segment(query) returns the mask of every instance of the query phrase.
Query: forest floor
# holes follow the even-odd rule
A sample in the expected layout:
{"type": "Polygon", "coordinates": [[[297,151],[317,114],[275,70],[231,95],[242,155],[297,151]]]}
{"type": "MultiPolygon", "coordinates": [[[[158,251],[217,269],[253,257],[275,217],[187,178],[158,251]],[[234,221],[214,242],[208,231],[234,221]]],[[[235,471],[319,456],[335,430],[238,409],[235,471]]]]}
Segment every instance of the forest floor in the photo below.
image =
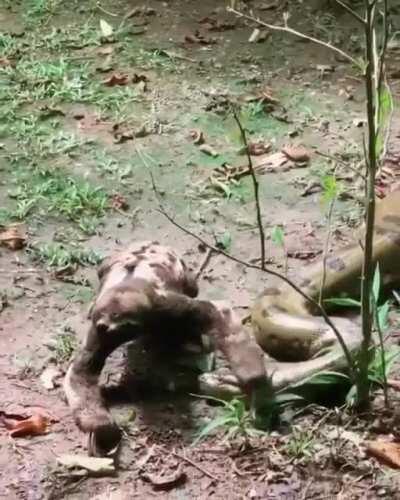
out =
{"type": "MultiPolygon", "coordinates": [[[[356,69],[329,50],[282,34],[260,32],[257,43],[248,42],[255,26],[226,12],[224,3],[212,0],[128,1],[1,0],[0,17],[0,225],[21,224],[18,234],[0,248],[0,411],[8,415],[28,416],[38,411],[52,417],[47,434],[28,438],[11,438],[5,428],[0,429],[0,497],[7,499],[112,499],[149,498],[316,499],[399,498],[400,474],[365,456],[364,441],[394,432],[392,411],[383,411],[380,393],[369,415],[359,418],[344,410],[327,410],[316,406],[287,415],[287,421],[273,433],[251,439],[246,448],[239,439],[225,440],[220,432],[193,446],[194,435],[221,411],[193,397],[164,394],[112,408],[125,430],[118,470],[112,477],[91,477],[78,470],[68,471],[56,464],[59,455],[86,453],[86,443],[72,419],[63,397],[60,379],[87,327],[86,312],[97,286],[96,265],[109,251],[132,240],[155,239],[177,249],[195,270],[204,258],[204,248],[160,215],[148,173],[151,169],[166,207],[182,225],[244,260],[259,259],[258,231],[250,175],[231,183],[226,174],[210,177],[220,166],[247,167],[240,136],[227,103],[233,99],[241,104],[241,119],[254,149],[254,161],[267,165],[265,174],[259,177],[269,259],[274,268],[284,270],[286,258],[291,277],[322,253],[326,235],[329,192],[334,168],[342,193],[335,206],[332,222],[332,246],[348,241],[361,218],[362,181],[355,168],[361,162],[365,109],[362,81],[356,69]],[[281,147],[306,147],[311,159],[306,165],[282,160],[281,147]],[[165,479],[160,491],[154,483],[165,479]],[[177,481],[165,481],[171,473],[177,481]]],[[[349,16],[318,1],[268,2],[249,2],[258,16],[280,24],[286,3],[294,26],[360,56],[364,36],[349,16]]],[[[200,278],[201,296],[228,300],[245,316],[252,301],[272,280],[215,254],[200,278]]],[[[393,169],[400,156],[399,120],[394,116],[388,152],[388,177],[379,182],[383,194],[397,183],[393,169]]],[[[117,377],[127,359],[123,348],[114,357],[108,377],[117,377]]],[[[389,54],[389,70],[399,78],[400,48],[394,44],[389,54]]],[[[392,79],[395,101],[400,96],[400,80],[392,79]]],[[[391,312],[392,324],[396,325],[396,311],[391,312]]]]}

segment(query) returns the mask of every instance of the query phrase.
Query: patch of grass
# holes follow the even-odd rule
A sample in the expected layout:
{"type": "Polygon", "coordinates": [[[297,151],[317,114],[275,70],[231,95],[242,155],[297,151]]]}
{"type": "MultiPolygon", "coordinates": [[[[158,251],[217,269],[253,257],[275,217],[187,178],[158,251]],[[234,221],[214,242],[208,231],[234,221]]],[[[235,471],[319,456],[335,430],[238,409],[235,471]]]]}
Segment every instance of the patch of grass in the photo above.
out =
{"type": "Polygon", "coordinates": [[[226,401],[207,396],[201,396],[205,399],[216,402],[223,406],[220,410],[220,414],[213,419],[200,430],[193,444],[195,444],[215,431],[222,428],[224,435],[223,442],[235,438],[243,438],[247,440],[251,437],[262,434],[264,434],[264,432],[254,428],[254,421],[250,411],[246,407],[244,400],[236,398],[230,401],[226,401]]]}
{"type": "Polygon", "coordinates": [[[82,218],[91,217],[92,219],[103,217],[108,205],[108,196],[102,187],[96,187],[92,185],[87,181],[64,175],[47,171],[44,173],[31,174],[30,178],[20,179],[17,188],[9,195],[17,201],[17,207],[18,215],[27,215],[32,209],[40,204],[41,208],[55,215],[65,215],[70,221],[80,222],[82,218]]]}
{"type": "Polygon", "coordinates": [[[298,459],[311,456],[313,452],[315,444],[315,441],[312,430],[304,430],[297,428],[299,427],[293,426],[291,432],[291,434],[289,439],[285,446],[285,451],[290,457],[298,459]]]}
{"type": "Polygon", "coordinates": [[[48,244],[37,245],[31,246],[28,250],[34,259],[45,264],[49,267],[63,268],[74,265],[89,266],[96,265],[100,263],[103,257],[97,252],[93,250],[84,248],[77,245],[65,245],[61,243],[50,243],[48,244]]]}
{"type": "MultiPolygon", "coordinates": [[[[169,57],[167,53],[161,50],[157,49],[153,49],[147,50],[143,49],[139,49],[138,54],[134,58],[133,62],[139,65],[144,69],[150,70],[151,69],[159,70],[172,73],[178,73],[181,66],[180,62],[174,57],[169,57]]],[[[132,47],[129,45],[127,45],[126,50],[128,53],[132,53],[132,47]]]]}
{"type": "Polygon", "coordinates": [[[76,337],[74,333],[70,331],[65,331],[58,334],[54,337],[54,352],[57,363],[63,363],[69,361],[78,344],[76,337]]]}
{"type": "Polygon", "coordinates": [[[25,7],[26,11],[25,15],[27,20],[31,19],[33,17],[40,17],[46,15],[51,15],[55,13],[57,8],[62,4],[62,0],[27,0],[25,7]]]}
{"type": "Polygon", "coordinates": [[[33,355],[28,351],[22,352],[14,355],[14,364],[17,366],[18,376],[21,380],[27,378],[35,373],[35,367],[33,355]]]}
{"type": "Polygon", "coordinates": [[[67,300],[76,303],[87,304],[92,300],[94,296],[94,292],[92,288],[88,286],[81,286],[73,285],[70,287],[66,287],[64,294],[67,300]]]}

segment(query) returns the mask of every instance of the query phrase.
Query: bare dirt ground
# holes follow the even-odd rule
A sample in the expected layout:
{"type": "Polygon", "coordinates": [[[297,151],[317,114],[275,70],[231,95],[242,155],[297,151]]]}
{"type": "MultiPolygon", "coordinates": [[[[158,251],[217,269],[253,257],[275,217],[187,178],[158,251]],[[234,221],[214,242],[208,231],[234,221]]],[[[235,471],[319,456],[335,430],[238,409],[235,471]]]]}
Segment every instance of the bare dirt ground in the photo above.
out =
{"type": "MultiPolygon", "coordinates": [[[[215,167],[223,165],[246,166],[237,129],[226,105],[228,98],[241,102],[243,122],[253,141],[271,145],[271,154],[287,144],[304,145],[312,155],[307,167],[292,163],[290,170],[279,165],[259,178],[270,264],[283,270],[287,253],[289,273],[294,275],[322,252],[327,224],[323,195],[335,164],[328,157],[336,156],[354,168],[360,160],[364,98],[358,72],[331,51],[285,36],[265,32],[265,39],[251,44],[248,40],[255,26],[226,14],[224,2],[204,1],[94,2],[46,0],[2,1],[0,11],[0,224],[23,222],[27,229],[27,246],[20,250],[0,249],[0,410],[8,414],[29,415],[38,409],[53,417],[47,435],[12,440],[4,427],[0,432],[0,497],[7,499],[67,498],[72,499],[188,498],[243,499],[399,498],[399,473],[383,468],[364,456],[362,441],[394,432],[393,413],[383,411],[379,394],[371,414],[360,420],[349,413],[314,407],[288,418],[275,433],[255,438],[246,449],[236,441],[224,442],[219,434],[191,447],[195,432],[219,411],[194,398],[162,393],[113,408],[125,431],[117,475],[98,479],[58,468],[55,458],[64,453],[86,453],[86,445],[65,404],[59,378],[54,389],[45,389],[39,375],[51,365],[63,374],[76,345],[85,333],[87,308],[96,287],[95,264],[111,250],[134,239],[155,239],[177,248],[195,270],[205,255],[200,245],[171,224],[159,213],[148,175],[151,168],[166,206],[181,224],[244,259],[259,259],[258,238],[250,177],[213,187],[209,177],[215,167]],[[171,474],[181,471],[181,482],[166,490],[157,491],[148,474],[171,474]],[[285,249],[272,240],[278,226],[284,230],[285,249]],[[195,139],[201,132],[209,148],[203,152],[195,139]]],[[[263,275],[243,268],[221,256],[214,256],[200,279],[202,296],[229,299],[245,316],[253,298],[271,281],[263,275]]],[[[357,56],[362,48],[362,35],[347,16],[318,2],[287,2],[295,26],[335,44],[357,56]]],[[[334,246],[347,241],[360,219],[360,180],[355,172],[338,164],[335,171],[343,190],[332,221],[334,246]]],[[[384,193],[397,182],[393,171],[399,160],[399,125],[395,114],[389,150],[390,176],[380,182],[384,193]]],[[[256,13],[270,22],[280,22],[285,7],[278,2],[250,2],[256,13]]],[[[106,381],[117,378],[126,363],[125,350],[114,355],[106,381]]],[[[400,61],[398,50],[389,53],[389,65],[394,72],[400,61]]],[[[398,80],[393,80],[394,99],[398,100],[398,80]]]]}

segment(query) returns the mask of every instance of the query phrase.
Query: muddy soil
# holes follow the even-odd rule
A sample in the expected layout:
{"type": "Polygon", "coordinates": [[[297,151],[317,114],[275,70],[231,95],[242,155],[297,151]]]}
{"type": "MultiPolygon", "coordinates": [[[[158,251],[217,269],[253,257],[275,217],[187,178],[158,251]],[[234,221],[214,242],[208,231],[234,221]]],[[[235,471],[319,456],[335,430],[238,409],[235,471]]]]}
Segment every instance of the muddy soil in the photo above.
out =
{"type": "MultiPolygon", "coordinates": [[[[47,499],[214,498],[250,499],[398,498],[399,475],[365,457],[362,441],[393,432],[393,413],[383,411],[380,393],[370,415],[361,420],[345,412],[315,408],[285,415],[287,420],[274,433],[250,439],[246,447],[241,440],[224,441],[219,433],[193,446],[195,433],[220,411],[189,395],[142,393],[132,402],[113,405],[113,411],[125,430],[118,470],[113,477],[91,477],[57,467],[57,455],[87,452],[85,439],[75,426],[65,402],[59,376],[53,389],[46,389],[39,376],[51,365],[63,374],[87,327],[86,313],[97,285],[95,262],[112,250],[133,240],[156,239],[179,250],[193,269],[198,269],[206,254],[198,242],[170,223],[159,211],[148,173],[151,168],[165,207],[183,226],[248,261],[259,262],[259,243],[251,179],[247,175],[232,183],[222,176],[217,184],[210,177],[217,166],[247,167],[238,131],[226,102],[232,100],[241,104],[241,117],[252,143],[267,144],[272,155],[286,145],[304,146],[310,154],[310,162],[278,165],[258,177],[270,265],[294,276],[322,252],[327,230],[328,203],[323,199],[334,168],[344,194],[337,201],[331,223],[333,247],[347,242],[360,219],[361,180],[355,169],[359,168],[365,103],[361,79],[356,69],[333,51],[284,35],[262,30],[256,43],[248,42],[256,25],[226,13],[224,2],[187,0],[138,2],[117,0],[112,2],[43,0],[1,1],[0,10],[0,84],[1,132],[0,136],[1,224],[23,222],[27,231],[27,247],[17,250],[0,247],[0,386],[1,412],[28,416],[37,410],[52,416],[47,435],[12,439],[5,428],[0,429],[0,497],[6,499],[47,499]],[[150,477],[178,473],[181,480],[158,491],[150,477]],[[276,241],[277,227],[283,228],[284,246],[276,241]],[[346,164],[331,162],[335,155],[346,164]]],[[[217,299],[229,299],[244,317],[254,297],[274,280],[215,254],[200,278],[201,296],[217,299]]],[[[357,57],[362,49],[362,35],[349,16],[320,2],[286,2],[294,27],[335,44],[357,57]]],[[[383,194],[396,185],[399,154],[399,120],[394,114],[388,152],[388,174],[379,181],[383,194]]],[[[248,3],[261,18],[280,24],[285,7],[278,2],[253,1],[248,3]]],[[[109,362],[103,382],[118,381],[130,359],[123,348],[109,362]]],[[[394,73],[400,61],[398,50],[391,51],[388,61],[394,73]]],[[[399,80],[393,79],[393,95],[398,100],[399,80]]]]}

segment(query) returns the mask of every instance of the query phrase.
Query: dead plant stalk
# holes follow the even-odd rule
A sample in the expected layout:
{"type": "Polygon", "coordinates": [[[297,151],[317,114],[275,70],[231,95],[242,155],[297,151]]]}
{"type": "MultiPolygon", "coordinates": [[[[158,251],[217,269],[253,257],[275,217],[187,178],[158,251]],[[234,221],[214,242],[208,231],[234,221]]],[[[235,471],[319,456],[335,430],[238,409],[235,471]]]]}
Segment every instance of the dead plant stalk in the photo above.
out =
{"type": "Polygon", "coordinates": [[[251,156],[247,139],[246,132],[240,120],[237,112],[234,106],[232,106],[232,111],[234,119],[240,131],[242,142],[246,153],[250,175],[252,179],[254,196],[256,208],[256,212],[258,229],[260,241],[261,267],[265,271],[265,234],[263,224],[261,207],[259,195],[259,184],[255,172],[251,156]]]}

